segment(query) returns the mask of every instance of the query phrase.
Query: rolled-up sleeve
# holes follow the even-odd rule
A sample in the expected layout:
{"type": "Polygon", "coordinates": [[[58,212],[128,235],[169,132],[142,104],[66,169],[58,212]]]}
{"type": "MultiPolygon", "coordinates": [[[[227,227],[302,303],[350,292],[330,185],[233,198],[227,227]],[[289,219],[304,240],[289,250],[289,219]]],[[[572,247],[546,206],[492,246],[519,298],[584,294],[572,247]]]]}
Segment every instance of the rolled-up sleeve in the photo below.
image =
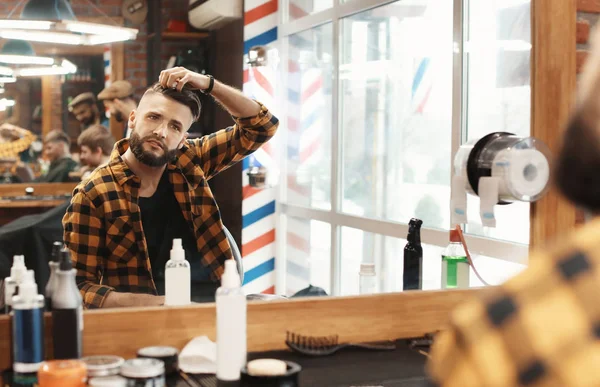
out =
{"type": "Polygon", "coordinates": [[[259,112],[256,116],[243,118],[233,117],[234,125],[198,139],[188,141],[188,147],[197,155],[193,159],[195,164],[200,164],[207,180],[232,165],[238,162],[258,149],[275,135],[279,122],[277,118],[261,103],[259,112]]]}
{"type": "Polygon", "coordinates": [[[85,308],[101,308],[106,298],[114,288],[100,284],[103,268],[104,237],[105,233],[102,220],[92,202],[82,191],[76,191],[63,218],[64,233],[63,237],[65,245],[70,249],[74,266],[76,270],[76,282],[82,296],[85,308]]]}

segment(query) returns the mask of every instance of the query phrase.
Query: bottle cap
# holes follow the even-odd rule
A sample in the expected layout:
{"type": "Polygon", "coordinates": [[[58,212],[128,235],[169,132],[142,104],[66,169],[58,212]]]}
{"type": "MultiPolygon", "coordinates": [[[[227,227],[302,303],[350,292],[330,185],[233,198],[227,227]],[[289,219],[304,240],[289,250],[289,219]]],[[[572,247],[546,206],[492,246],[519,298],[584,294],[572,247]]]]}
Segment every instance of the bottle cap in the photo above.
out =
{"type": "Polygon", "coordinates": [[[60,252],[60,263],[59,270],[64,271],[69,271],[72,269],[72,265],[71,256],[69,249],[65,248],[62,248],[60,252]]]}
{"type": "Polygon", "coordinates": [[[136,358],[125,361],[121,368],[120,374],[127,378],[151,378],[163,375],[165,370],[163,361],[151,358],[136,358]]]}
{"type": "Polygon", "coordinates": [[[87,379],[87,375],[86,364],[79,360],[53,360],[44,362],[38,371],[38,381],[41,386],[85,386],[87,379]]]}
{"type": "Polygon", "coordinates": [[[51,259],[52,262],[59,262],[60,258],[60,254],[61,250],[63,247],[63,243],[56,241],[53,244],[52,248],[51,259]]]}
{"type": "Polygon", "coordinates": [[[237,269],[237,265],[234,259],[229,259],[225,261],[225,265],[224,272],[221,278],[221,286],[227,288],[235,288],[240,287],[241,283],[239,274],[237,269]]]}
{"type": "Polygon", "coordinates": [[[360,274],[375,274],[375,264],[373,263],[361,263],[360,268],[360,274]]]}
{"type": "Polygon", "coordinates": [[[412,218],[409,222],[409,226],[416,227],[416,228],[420,228],[422,226],[423,222],[423,221],[417,218],[412,218]]]}
{"type": "Polygon", "coordinates": [[[19,288],[19,298],[26,299],[30,300],[35,298],[38,294],[38,289],[35,280],[34,270],[27,270],[20,283],[19,288]]]}
{"type": "Polygon", "coordinates": [[[110,376],[119,374],[120,369],[125,360],[122,357],[110,355],[99,355],[95,356],[91,356],[82,358],[82,361],[86,364],[89,377],[110,376]]]}
{"type": "Polygon", "coordinates": [[[151,358],[163,361],[165,368],[165,372],[167,375],[175,373],[178,369],[178,354],[179,352],[176,348],[168,346],[153,346],[141,348],[137,352],[137,358],[151,358]]]}
{"type": "Polygon", "coordinates": [[[459,243],[461,243],[460,235],[458,231],[459,230],[452,229],[454,230],[450,230],[450,242],[459,243]]]}
{"type": "Polygon", "coordinates": [[[11,268],[11,278],[15,279],[17,281],[21,281],[27,270],[27,269],[24,262],[24,256],[22,255],[15,255],[13,258],[13,264],[11,268]]]}
{"type": "Polygon", "coordinates": [[[182,245],[182,239],[180,238],[177,238],[173,239],[173,245],[171,251],[171,259],[179,261],[181,261],[185,259],[185,252],[182,245]]]}

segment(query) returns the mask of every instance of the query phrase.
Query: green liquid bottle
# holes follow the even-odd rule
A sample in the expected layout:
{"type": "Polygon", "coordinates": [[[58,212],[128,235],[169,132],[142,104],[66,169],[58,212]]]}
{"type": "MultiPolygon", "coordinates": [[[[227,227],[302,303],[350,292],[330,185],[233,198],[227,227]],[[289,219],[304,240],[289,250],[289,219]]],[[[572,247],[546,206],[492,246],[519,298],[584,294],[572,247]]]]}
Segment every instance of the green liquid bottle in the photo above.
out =
{"type": "Polygon", "coordinates": [[[450,243],[446,248],[442,254],[442,275],[441,284],[443,289],[460,288],[469,288],[470,266],[464,249],[460,240],[459,234],[457,230],[450,230],[450,243]]]}

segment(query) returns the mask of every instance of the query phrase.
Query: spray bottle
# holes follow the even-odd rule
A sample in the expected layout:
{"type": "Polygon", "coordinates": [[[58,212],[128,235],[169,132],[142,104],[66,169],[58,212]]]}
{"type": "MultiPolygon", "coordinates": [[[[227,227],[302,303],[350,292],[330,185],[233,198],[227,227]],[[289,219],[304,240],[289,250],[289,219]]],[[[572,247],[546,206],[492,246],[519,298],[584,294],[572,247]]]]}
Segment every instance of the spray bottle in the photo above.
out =
{"type": "Polygon", "coordinates": [[[13,264],[11,268],[11,276],[5,279],[5,312],[8,314],[11,310],[13,296],[17,294],[19,285],[25,275],[27,271],[24,261],[24,255],[15,255],[13,258],[13,264]]]}
{"type": "Polygon", "coordinates": [[[216,293],[217,331],[217,367],[216,376],[218,381],[223,385],[240,380],[241,369],[246,363],[247,348],[246,329],[246,298],[242,290],[236,263],[233,259],[228,259],[225,263],[225,270],[221,279],[221,286],[216,293]]]}
{"type": "Polygon", "coordinates": [[[455,229],[450,231],[450,243],[446,248],[442,254],[442,278],[441,283],[443,289],[454,288],[469,288],[470,278],[470,267],[466,252],[462,245],[459,232],[455,229]]]}
{"type": "Polygon", "coordinates": [[[56,272],[59,266],[60,253],[63,246],[62,242],[54,242],[52,248],[51,259],[49,263],[50,273],[49,279],[46,285],[45,291],[46,309],[49,312],[52,308],[52,297],[57,277],[56,272]]]}
{"type": "Polygon", "coordinates": [[[420,229],[423,222],[419,219],[414,218],[409,221],[409,230],[407,238],[407,243],[404,249],[404,260],[403,283],[403,290],[418,290],[422,289],[423,253],[420,237],[420,229]]]}
{"type": "Polygon", "coordinates": [[[44,299],[43,295],[39,295],[35,279],[33,270],[30,270],[25,273],[19,286],[19,294],[12,297],[13,317],[13,322],[12,326],[13,332],[13,368],[16,373],[31,373],[36,372],[44,360],[44,299]]]}
{"type": "Polygon", "coordinates": [[[169,261],[165,264],[165,306],[174,306],[189,305],[191,302],[191,279],[190,264],[185,258],[185,252],[182,245],[182,239],[174,239],[169,261]]]}
{"type": "Polygon", "coordinates": [[[82,298],[76,283],[76,270],[72,268],[71,255],[69,249],[63,248],[60,253],[59,269],[56,272],[56,282],[54,286],[52,304],[53,339],[54,359],[60,360],[65,359],[77,359],[82,357],[82,343],[83,317],[82,298]]]}

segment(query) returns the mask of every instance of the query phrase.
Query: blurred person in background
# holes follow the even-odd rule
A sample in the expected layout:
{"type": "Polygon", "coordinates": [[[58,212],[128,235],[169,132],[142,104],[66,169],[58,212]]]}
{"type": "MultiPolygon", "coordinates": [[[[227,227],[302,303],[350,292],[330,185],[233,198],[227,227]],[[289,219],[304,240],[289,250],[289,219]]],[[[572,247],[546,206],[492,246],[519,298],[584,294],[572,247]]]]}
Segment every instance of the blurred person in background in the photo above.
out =
{"type": "Polygon", "coordinates": [[[128,139],[130,132],[127,122],[132,111],[136,109],[137,103],[133,96],[135,90],[129,82],[123,80],[119,80],[112,83],[98,94],[98,100],[102,101],[105,107],[110,113],[111,117],[115,117],[117,121],[123,124],[123,137],[128,139]]]}
{"type": "Polygon", "coordinates": [[[101,125],[108,126],[108,121],[100,112],[96,103],[96,98],[92,92],[88,92],[77,95],[68,105],[68,109],[81,125],[81,132],[94,125],[101,125]]]}
{"type": "Polygon", "coordinates": [[[109,157],[115,143],[114,139],[109,131],[105,126],[97,125],[89,128],[80,134],[77,141],[80,149],[79,157],[81,166],[78,170],[71,173],[70,176],[79,180],[83,180],[89,176],[91,172],[99,166],[105,164],[109,161],[109,157]]]}

